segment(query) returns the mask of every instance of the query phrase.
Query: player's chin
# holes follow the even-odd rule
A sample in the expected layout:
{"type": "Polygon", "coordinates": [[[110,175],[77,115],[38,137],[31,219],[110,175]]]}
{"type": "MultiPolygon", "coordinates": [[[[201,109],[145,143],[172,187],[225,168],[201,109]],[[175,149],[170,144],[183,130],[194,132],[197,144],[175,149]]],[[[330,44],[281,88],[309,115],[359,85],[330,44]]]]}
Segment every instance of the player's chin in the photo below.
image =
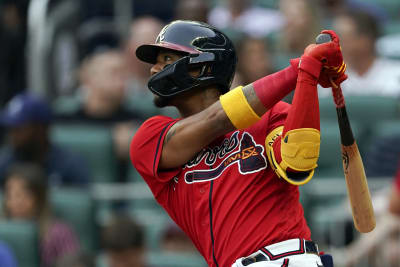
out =
{"type": "Polygon", "coordinates": [[[169,105],[169,99],[167,98],[156,95],[154,95],[153,102],[156,107],[161,108],[165,107],[169,105]]]}

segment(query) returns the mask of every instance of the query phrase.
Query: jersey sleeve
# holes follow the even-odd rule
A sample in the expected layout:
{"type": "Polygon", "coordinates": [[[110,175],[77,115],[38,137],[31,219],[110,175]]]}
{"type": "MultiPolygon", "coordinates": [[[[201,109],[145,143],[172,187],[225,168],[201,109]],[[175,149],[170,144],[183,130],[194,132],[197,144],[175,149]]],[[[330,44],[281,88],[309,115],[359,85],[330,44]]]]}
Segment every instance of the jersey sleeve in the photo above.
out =
{"type": "Polygon", "coordinates": [[[146,181],[149,184],[154,181],[148,181],[152,178],[155,179],[159,182],[166,182],[170,180],[179,173],[180,169],[179,168],[168,170],[159,170],[159,165],[164,139],[168,131],[178,120],[163,116],[156,116],[145,121],[135,134],[131,142],[130,149],[130,157],[133,165],[136,169],[146,181]]]}
{"type": "Polygon", "coordinates": [[[271,110],[269,116],[269,122],[267,130],[267,134],[271,132],[278,127],[284,125],[286,119],[291,106],[291,105],[282,101],[276,104],[271,110]]]}

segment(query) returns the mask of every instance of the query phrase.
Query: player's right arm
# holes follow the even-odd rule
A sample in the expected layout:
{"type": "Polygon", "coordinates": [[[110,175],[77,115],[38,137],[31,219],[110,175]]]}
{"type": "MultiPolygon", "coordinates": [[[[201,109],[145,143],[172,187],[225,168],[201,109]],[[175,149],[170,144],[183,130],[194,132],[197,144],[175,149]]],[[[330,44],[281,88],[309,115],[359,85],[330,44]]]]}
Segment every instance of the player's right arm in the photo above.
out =
{"type": "MultiPolygon", "coordinates": [[[[233,99],[232,94],[225,94],[231,97],[223,98],[202,111],[193,115],[180,120],[174,120],[168,117],[158,116],[149,119],[142,125],[135,135],[131,143],[130,153],[133,164],[140,173],[159,178],[162,180],[173,177],[176,173],[172,174],[167,172],[180,167],[190,160],[206,146],[218,137],[235,129],[239,129],[246,126],[237,125],[243,123],[251,124],[251,120],[258,119],[267,109],[253,90],[253,86],[249,85],[242,90],[242,87],[237,88],[234,93],[233,99]],[[231,107],[230,113],[237,112],[236,119],[239,117],[242,121],[233,120],[227,115],[227,111],[222,107],[221,100],[226,106],[231,107]]],[[[269,101],[271,107],[290,91],[294,89],[297,77],[297,68],[298,62],[294,61],[294,64],[281,71],[263,78],[263,80],[260,84],[266,84],[264,89],[268,89],[270,98],[269,101]]]]}
{"type": "Polygon", "coordinates": [[[262,90],[269,90],[262,97],[266,98],[267,106],[263,103],[257,94],[253,86],[256,82],[242,88],[241,86],[224,95],[216,102],[204,110],[198,113],[183,119],[172,126],[168,131],[163,142],[163,147],[159,166],[159,170],[175,168],[181,166],[194,157],[202,149],[215,139],[220,136],[237,129],[242,129],[246,128],[259,120],[262,115],[291,91],[295,88],[297,76],[297,70],[298,60],[293,60],[290,66],[283,70],[271,75],[265,76],[259,84],[263,86],[262,90]]]}

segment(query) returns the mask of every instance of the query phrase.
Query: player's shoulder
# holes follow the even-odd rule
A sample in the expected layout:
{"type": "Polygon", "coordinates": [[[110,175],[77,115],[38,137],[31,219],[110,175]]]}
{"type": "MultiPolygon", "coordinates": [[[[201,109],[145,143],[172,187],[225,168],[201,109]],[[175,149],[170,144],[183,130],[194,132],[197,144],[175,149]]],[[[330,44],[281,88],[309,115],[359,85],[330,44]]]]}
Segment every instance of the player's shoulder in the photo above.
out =
{"type": "Polygon", "coordinates": [[[176,121],[180,119],[176,119],[166,116],[162,115],[158,115],[149,118],[140,126],[138,131],[143,130],[149,129],[149,128],[154,130],[155,128],[162,127],[168,124],[176,121]]]}
{"type": "Polygon", "coordinates": [[[131,147],[136,145],[135,144],[145,143],[149,141],[150,139],[157,138],[164,130],[168,128],[168,125],[170,125],[180,119],[175,119],[170,117],[161,115],[157,115],[150,118],[145,121],[139,128],[133,137],[131,145],[131,147]]]}

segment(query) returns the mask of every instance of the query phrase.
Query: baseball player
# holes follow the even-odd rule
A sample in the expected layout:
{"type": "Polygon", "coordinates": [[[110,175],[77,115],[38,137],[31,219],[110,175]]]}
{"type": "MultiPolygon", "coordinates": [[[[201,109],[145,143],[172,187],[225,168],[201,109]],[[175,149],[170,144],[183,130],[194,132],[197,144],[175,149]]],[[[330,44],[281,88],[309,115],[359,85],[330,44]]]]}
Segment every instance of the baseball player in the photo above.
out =
{"type": "Polygon", "coordinates": [[[148,86],[155,96],[155,104],[159,106],[174,105],[182,116],[178,119],[162,116],[156,116],[149,119],[139,128],[131,143],[130,154],[133,164],[149,186],[156,199],[173,219],[191,239],[210,266],[220,267],[263,266],[288,266],[295,267],[322,266],[317,245],[311,241],[310,231],[305,220],[299,198],[298,186],[307,183],[312,177],[317,164],[320,140],[317,82],[330,86],[330,79],[339,83],[345,79],[344,66],[337,35],[331,31],[325,31],[333,37],[331,42],[307,47],[302,58],[293,60],[288,68],[244,86],[229,90],[235,70],[236,56],[233,44],[225,34],[206,24],[190,21],[174,21],[163,28],[154,44],[142,45],[136,51],[137,57],[143,61],[153,64],[148,86]],[[279,101],[294,88],[295,92],[292,106],[279,101]]]}

